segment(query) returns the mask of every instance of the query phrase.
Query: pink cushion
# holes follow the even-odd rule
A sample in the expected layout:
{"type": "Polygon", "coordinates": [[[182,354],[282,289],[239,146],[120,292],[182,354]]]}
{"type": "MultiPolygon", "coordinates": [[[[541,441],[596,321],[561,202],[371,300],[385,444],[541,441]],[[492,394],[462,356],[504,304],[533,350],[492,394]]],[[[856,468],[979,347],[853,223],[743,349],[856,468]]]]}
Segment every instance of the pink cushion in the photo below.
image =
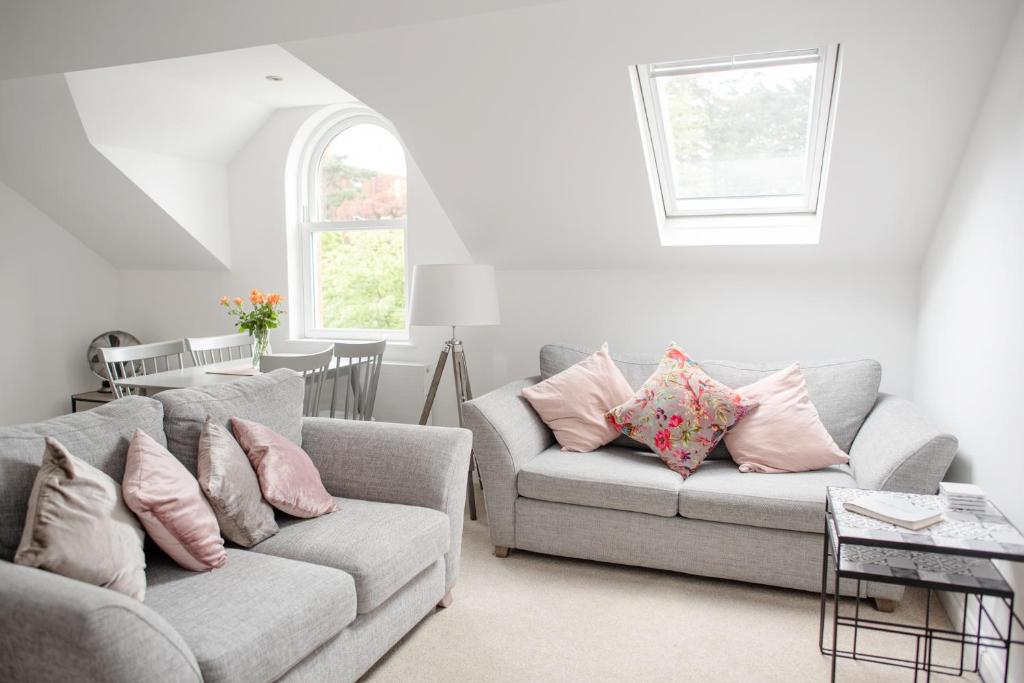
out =
{"type": "Polygon", "coordinates": [[[139,518],[150,537],[173,559],[184,568],[196,571],[204,571],[222,566],[227,559],[217,520],[197,481],[179,460],[142,430],[136,430],[129,446],[122,489],[126,504],[139,518]]]}
{"type": "Polygon", "coordinates": [[[581,452],[592,451],[612,441],[619,433],[605,419],[605,412],[629,398],[633,391],[621,372],[609,356],[607,342],[600,350],[578,363],[540,383],[526,388],[521,392],[541,418],[552,430],[563,450],[581,452]]]}
{"type": "Polygon", "coordinates": [[[727,430],[741,420],[756,403],[743,397],[710,377],[678,346],[672,345],[667,350],[656,371],[631,398],[608,412],[608,420],[622,433],[651,447],[671,469],[686,477],[695,471],[727,430]]]}
{"type": "Polygon", "coordinates": [[[808,471],[848,462],[848,456],[840,450],[822,423],[811,401],[799,365],[795,363],[783,370],[737,390],[743,397],[757,402],[758,406],[744,420],[725,435],[725,443],[734,461],[738,463],[741,471],[773,473],[808,471]]]}
{"type": "Polygon", "coordinates": [[[319,473],[306,452],[293,442],[262,424],[232,416],[231,425],[235,436],[256,472],[264,498],[275,508],[295,517],[306,518],[316,517],[336,511],[338,507],[323,485],[319,473]]]}

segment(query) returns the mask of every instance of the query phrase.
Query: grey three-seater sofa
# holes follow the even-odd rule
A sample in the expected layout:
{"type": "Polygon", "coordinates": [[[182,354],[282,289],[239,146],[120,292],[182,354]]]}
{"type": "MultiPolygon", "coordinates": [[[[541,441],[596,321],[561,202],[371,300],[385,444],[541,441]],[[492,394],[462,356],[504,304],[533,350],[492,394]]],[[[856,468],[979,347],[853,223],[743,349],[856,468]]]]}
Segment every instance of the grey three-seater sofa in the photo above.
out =
{"type": "MultiPolygon", "coordinates": [[[[593,453],[561,452],[551,432],[520,394],[522,389],[565,369],[589,355],[589,350],[573,346],[547,345],[540,352],[541,376],[516,381],[465,404],[466,424],[474,433],[474,451],[481,477],[492,542],[499,557],[514,548],[562,556],[642,566],[811,591],[820,590],[823,543],[825,490],[828,485],[934,494],[958,448],[956,439],[933,428],[912,402],[878,392],[882,367],[873,360],[801,363],[809,393],[827,430],[850,458],[850,463],[813,472],[776,474],[740,473],[721,444],[688,480],[668,469],[649,449],[623,438],[593,453]]],[[[702,360],[701,367],[714,378],[736,389],[785,366],[702,360]]],[[[612,357],[635,390],[656,370],[659,358],[612,357]]],[[[890,609],[902,595],[901,587],[871,583],[866,590],[881,609],[890,609]]]]}
{"type": "Polygon", "coordinates": [[[354,681],[439,603],[447,604],[458,573],[471,436],[464,430],[301,417],[303,378],[286,369],[255,378],[210,388],[167,391],[152,398],[128,397],[94,410],[30,425],[0,428],[0,681],[95,681],[134,683],[141,681],[354,681]],[[235,415],[264,423],[304,447],[318,468],[325,486],[340,501],[341,511],[308,521],[279,515],[280,533],[247,550],[228,545],[228,563],[213,572],[196,573],[181,568],[147,543],[147,591],[144,603],[112,591],[11,562],[22,532],[28,498],[43,450],[43,436],[54,436],[74,454],[120,480],[130,437],[137,427],[164,444],[195,474],[198,434],[208,413],[224,421],[235,415]]]}

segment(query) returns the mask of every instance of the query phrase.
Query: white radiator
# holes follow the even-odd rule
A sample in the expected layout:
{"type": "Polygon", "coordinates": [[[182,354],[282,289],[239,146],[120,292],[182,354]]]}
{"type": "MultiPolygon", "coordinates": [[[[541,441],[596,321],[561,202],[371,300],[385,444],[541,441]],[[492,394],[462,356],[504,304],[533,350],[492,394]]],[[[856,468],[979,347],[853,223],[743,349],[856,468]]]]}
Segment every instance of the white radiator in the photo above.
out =
{"type": "Polygon", "coordinates": [[[422,364],[406,362],[385,362],[382,367],[376,398],[373,417],[377,421],[416,424],[422,410],[429,384],[428,367],[422,364]]]}

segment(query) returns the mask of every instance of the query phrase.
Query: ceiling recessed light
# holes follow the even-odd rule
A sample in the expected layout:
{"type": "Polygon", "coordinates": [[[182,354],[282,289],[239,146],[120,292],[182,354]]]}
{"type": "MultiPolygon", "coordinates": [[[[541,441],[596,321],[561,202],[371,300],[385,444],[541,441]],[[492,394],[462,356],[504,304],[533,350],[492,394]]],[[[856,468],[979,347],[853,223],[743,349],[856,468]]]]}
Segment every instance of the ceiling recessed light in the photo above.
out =
{"type": "Polygon", "coordinates": [[[284,80],[285,79],[281,76],[279,75],[275,75],[271,74],[273,75],[266,75],[265,78],[270,81],[279,82],[284,80]]]}

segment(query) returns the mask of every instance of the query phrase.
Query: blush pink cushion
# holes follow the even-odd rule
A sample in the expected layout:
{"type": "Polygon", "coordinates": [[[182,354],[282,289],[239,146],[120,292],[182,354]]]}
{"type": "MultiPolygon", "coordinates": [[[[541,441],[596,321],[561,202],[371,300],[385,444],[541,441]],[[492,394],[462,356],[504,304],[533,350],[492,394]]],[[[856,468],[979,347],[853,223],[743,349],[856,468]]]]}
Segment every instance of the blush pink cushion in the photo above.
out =
{"type": "Polygon", "coordinates": [[[758,403],[745,419],[725,434],[725,443],[734,461],[738,463],[742,472],[756,472],[773,473],[809,471],[848,462],[848,456],[840,450],[822,423],[807,391],[805,381],[797,363],[785,369],[735,391],[747,399],[758,403]]]}
{"type": "Polygon", "coordinates": [[[146,531],[162,550],[184,568],[195,571],[203,571],[217,568],[223,565],[227,559],[217,520],[197,481],[179,460],[142,430],[136,430],[128,448],[122,491],[126,504],[138,517],[146,531]]]}
{"type": "Polygon", "coordinates": [[[306,518],[316,517],[339,510],[336,503],[324,487],[318,471],[306,452],[293,442],[262,424],[232,416],[231,425],[235,436],[256,472],[264,498],[275,508],[295,517],[306,518]]]}
{"type": "Polygon", "coordinates": [[[600,350],[576,364],[542,382],[522,390],[522,395],[551,429],[563,450],[579,452],[593,451],[618,437],[618,431],[604,418],[607,411],[629,399],[633,392],[625,377],[609,356],[607,342],[600,350]]]}

